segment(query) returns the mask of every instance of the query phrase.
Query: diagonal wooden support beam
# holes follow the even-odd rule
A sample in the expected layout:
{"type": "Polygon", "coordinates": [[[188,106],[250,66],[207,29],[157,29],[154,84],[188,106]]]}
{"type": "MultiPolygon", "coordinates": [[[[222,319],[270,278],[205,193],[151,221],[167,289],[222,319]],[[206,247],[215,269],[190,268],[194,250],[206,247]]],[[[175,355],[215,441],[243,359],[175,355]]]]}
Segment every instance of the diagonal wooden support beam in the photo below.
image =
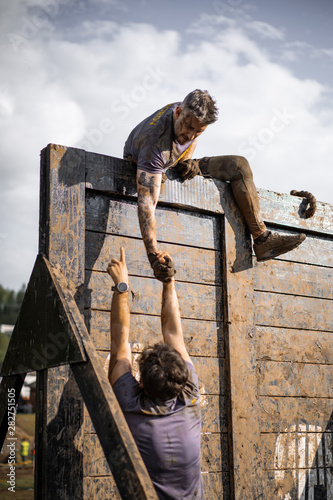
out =
{"type": "MultiPolygon", "coordinates": [[[[103,369],[101,361],[90,338],[81,314],[62,274],[61,270],[52,266],[44,256],[38,255],[36,262],[15,330],[15,335],[11,340],[6,357],[3,370],[4,377],[0,395],[4,402],[1,408],[6,405],[7,388],[15,386],[19,395],[25,376],[22,371],[31,371],[35,357],[21,348],[20,341],[24,343],[25,349],[29,350],[29,345],[37,346],[44,355],[43,359],[34,369],[41,370],[62,364],[69,363],[88,410],[110,468],[122,498],[126,500],[157,500],[157,495],[111,386],[103,369]],[[45,342],[49,342],[49,338],[54,338],[58,331],[67,335],[67,341],[63,341],[63,347],[56,356],[46,357],[45,342]],[[31,314],[32,305],[35,313],[29,321],[28,337],[21,338],[28,312],[31,314]]],[[[6,412],[2,410],[1,430],[6,436],[6,412]]]]}
{"type": "Polygon", "coordinates": [[[66,301],[63,297],[62,286],[67,286],[65,280],[60,279],[62,274],[59,270],[55,269],[43,255],[39,254],[36,259],[35,263],[15,326],[11,338],[1,370],[1,375],[5,376],[36,371],[57,366],[87,360],[79,332],[73,326],[73,322],[68,314],[66,301]]]}

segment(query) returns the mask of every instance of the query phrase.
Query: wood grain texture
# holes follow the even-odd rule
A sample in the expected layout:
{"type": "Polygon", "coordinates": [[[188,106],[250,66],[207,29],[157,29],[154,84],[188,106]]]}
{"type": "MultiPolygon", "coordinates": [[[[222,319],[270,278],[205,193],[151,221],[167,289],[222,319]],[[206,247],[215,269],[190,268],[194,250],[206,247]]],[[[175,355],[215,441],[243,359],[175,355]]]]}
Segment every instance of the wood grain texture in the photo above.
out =
{"type": "Polygon", "coordinates": [[[264,488],[263,492],[264,498],[273,498],[277,500],[285,500],[286,497],[292,500],[307,499],[328,499],[333,498],[333,479],[330,471],[315,468],[313,469],[302,469],[279,471],[268,471],[263,473],[264,481],[264,488]],[[273,493],[274,497],[271,496],[273,493]]]}
{"type": "MultiPolygon", "coordinates": [[[[112,257],[118,258],[120,253],[120,247],[124,247],[126,258],[126,262],[130,273],[138,276],[149,277],[153,277],[153,272],[149,263],[143,243],[141,239],[129,238],[119,236],[109,235],[87,231],[86,234],[86,264],[87,270],[105,271],[108,263],[112,257]]],[[[186,247],[182,245],[168,244],[161,243],[158,248],[162,251],[167,251],[171,256],[174,261],[177,273],[176,276],[178,281],[183,281],[206,284],[222,284],[221,265],[221,255],[219,251],[190,247],[186,247]]]]}
{"type": "Polygon", "coordinates": [[[333,277],[333,268],[330,268],[284,261],[273,260],[257,264],[254,275],[254,289],[259,291],[272,292],[294,295],[298,295],[324,299],[333,299],[333,289],[332,285],[333,277]]]}
{"type": "Polygon", "coordinates": [[[332,468],[333,464],[332,452],[333,438],[332,432],[322,433],[319,429],[316,433],[310,430],[316,426],[310,426],[303,425],[296,427],[297,431],[293,433],[295,426],[291,428],[292,432],[286,432],[279,434],[262,434],[262,447],[264,459],[265,470],[277,470],[298,469],[325,468],[332,468]]]}
{"type": "MultiPolygon", "coordinates": [[[[221,246],[220,235],[220,218],[212,214],[202,214],[194,212],[181,211],[179,208],[165,207],[157,207],[155,212],[158,241],[218,250],[221,246]]],[[[109,196],[88,192],[86,200],[86,229],[99,232],[124,236],[129,236],[141,239],[141,234],[138,220],[137,209],[137,202],[114,199],[109,196]]]]}
{"type": "MultiPolygon", "coordinates": [[[[96,500],[96,498],[108,500],[121,500],[121,498],[114,481],[111,476],[107,477],[103,476],[92,477],[86,476],[83,481],[84,489],[84,498],[87,500],[96,500]]],[[[209,500],[230,500],[230,481],[229,474],[224,472],[216,473],[209,473],[207,472],[202,474],[205,493],[209,495],[209,500]]]]}
{"type": "Polygon", "coordinates": [[[256,358],[256,349],[253,341],[254,323],[253,277],[251,248],[249,236],[242,217],[231,197],[224,198],[225,222],[225,251],[226,267],[225,271],[226,295],[224,302],[225,308],[225,321],[227,328],[227,370],[228,376],[232,433],[230,447],[230,453],[233,489],[232,498],[239,500],[251,500],[262,497],[260,438],[258,411],[259,405],[257,387],[256,358]]]}
{"type": "MultiPolygon", "coordinates": [[[[85,152],[78,150],[50,144],[42,151],[41,160],[39,252],[44,253],[52,265],[59,265],[65,275],[69,288],[79,302],[78,289],[84,286],[85,187],[85,152]]],[[[43,414],[37,419],[42,423],[36,436],[36,468],[35,487],[37,500],[82,497],[82,463],[81,442],[83,434],[79,427],[83,422],[83,403],[75,382],[69,371],[69,366],[49,369],[43,376],[43,383],[37,383],[38,387],[43,388],[43,396],[37,392],[37,406],[40,407],[38,400],[40,396],[43,401],[43,414]],[[59,440],[53,437],[59,432],[59,440]],[[65,466],[69,463],[72,463],[71,468],[65,466]]]]}
{"type": "Polygon", "coordinates": [[[314,331],[333,332],[332,300],[317,299],[316,298],[269,293],[255,292],[255,301],[256,305],[255,312],[255,320],[257,325],[274,327],[291,328],[314,331]]]}
{"type": "Polygon", "coordinates": [[[294,397],[333,398],[333,365],[328,365],[293,363],[263,361],[258,363],[259,380],[260,386],[259,390],[261,395],[273,396],[294,397]]]}
{"type": "MultiPolygon", "coordinates": [[[[121,159],[86,152],[87,186],[96,190],[119,193],[132,196],[136,194],[136,167],[132,164],[121,159]]],[[[168,180],[162,185],[160,197],[161,201],[189,207],[193,207],[205,210],[223,212],[220,202],[219,191],[215,185],[202,177],[197,175],[193,180],[182,183],[168,180]]]]}
{"type": "Polygon", "coordinates": [[[333,430],[333,400],[328,398],[313,398],[277,397],[260,397],[260,430],[263,432],[282,432],[292,426],[303,424],[315,425],[325,430],[333,430]]]}
{"type": "Polygon", "coordinates": [[[308,229],[320,233],[333,235],[331,222],[333,217],[333,206],[326,203],[317,202],[317,207],[315,215],[308,219],[301,218],[302,212],[300,206],[302,202],[302,198],[260,189],[258,190],[260,201],[260,206],[265,222],[273,222],[288,227],[300,228],[306,231],[308,229]]]}
{"type": "MultiPolygon", "coordinates": [[[[176,287],[179,298],[179,302],[181,310],[181,316],[185,318],[214,321],[220,321],[222,317],[221,302],[222,304],[222,292],[221,287],[177,282],[176,287]]],[[[154,279],[144,278],[138,278],[130,275],[130,310],[134,313],[159,315],[161,308],[162,283],[154,279]]],[[[110,277],[107,273],[97,272],[92,272],[87,278],[85,290],[85,307],[95,309],[110,310],[111,296],[111,286],[112,282],[110,277]]]]}
{"type": "MultiPolygon", "coordinates": [[[[222,322],[193,320],[194,319],[182,319],[182,325],[185,343],[190,356],[225,357],[225,349],[222,322]]],[[[161,327],[161,321],[159,315],[154,316],[131,313],[131,324],[130,339],[133,352],[138,352],[142,350],[143,346],[150,345],[162,340],[161,327]]],[[[97,348],[101,350],[109,350],[110,346],[110,313],[107,311],[91,310],[85,310],[85,319],[88,330],[97,348]]]]}
{"type": "Polygon", "coordinates": [[[256,327],[255,334],[255,338],[258,348],[257,356],[259,361],[274,361],[295,362],[327,364],[333,364],[333,334],[329,333],[303,330],[295,330],[284,328],[262,327],[256,327]]]}
{"type": "MultiPolygon", "coordinates": [[[[198,376],[200,392],[202,394],[221,395],[225,395],[226,389],[225,359],[220,359],[205,357],[192,357],[191,360],[198,376]]],[[[133,374],[135,377],[138,372],[138,367],[137,362],[138,358],[138,354],[133,354],[132,359],[133,374]]],[[[108,351],[97,351],[103,366],[106,366],[108,351]]]]}

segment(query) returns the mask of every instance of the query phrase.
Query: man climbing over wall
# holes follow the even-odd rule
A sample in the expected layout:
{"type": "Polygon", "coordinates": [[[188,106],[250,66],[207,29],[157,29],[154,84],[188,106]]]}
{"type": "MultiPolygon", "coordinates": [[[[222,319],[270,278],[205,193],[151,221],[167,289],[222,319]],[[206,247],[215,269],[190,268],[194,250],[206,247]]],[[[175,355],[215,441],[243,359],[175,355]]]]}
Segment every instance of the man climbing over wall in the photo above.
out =
{"type": "MultiPolygon", "coordinates": [[[[131,349],[129,344],[130,316],[128,297],[129,282],[124,249],[121,247],[119,260],[112,258],[107,270],[115,283],[111,306],[111,340],[109,372],[109,379],[151,478],[160,499],[204,499],[200,465],[200,435],[201,421],[199,403],[198,378],[184,343],[178,299],[172,274],[163,284],[161,318],[163,342],[145,348],[139,359],[140,383],[132,376],[132,366],[131,349]]],[[[157,253],[157,258],[163,263],[172,262],[167,252],[157,253]]]]}
{"type": "Polygon", "coordinates": [[[209,124],[214,123],[217,119],[218,110],[215,102],[208,92],[197,89],[188,94],[183,101],[167,105],[144,120],[133,129],[125,144],[124,151],[124,158],[137,164],[138,214],[141,232],[150,263],[153,269],[155,277],[162,281],[175,270],[162,263],[158,258],[158,249],[156,233],[155,210],[158,201],[162,179],[162,174],[172,167],[177,170],[180,180],[189,180],[199,175],[229,182],[236,201],[247,223],[254,241],[254,251],[258,261],[268,260],[296,248],[306,238],[305,234],[286,236],[268,231],[262,219],[259,206],[259,200],[251,169],[247,160],[240,156],[227,156],[205,157],[199,160],[191,159],[199,137],[209,124]]]}

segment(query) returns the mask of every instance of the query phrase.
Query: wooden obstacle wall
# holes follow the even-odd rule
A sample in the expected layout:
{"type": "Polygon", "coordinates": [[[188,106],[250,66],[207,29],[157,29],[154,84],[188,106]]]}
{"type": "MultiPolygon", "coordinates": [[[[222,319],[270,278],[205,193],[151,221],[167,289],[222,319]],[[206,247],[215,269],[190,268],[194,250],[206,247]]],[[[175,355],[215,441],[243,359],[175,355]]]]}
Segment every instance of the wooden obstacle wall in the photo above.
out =
{"type": "MultiPolygon", "coordinates": [[[[333,207],[320,203],[313,219],[301,218],[300,199],[263,191],[259,192],[265,220],[278,231],[305,231],[309,236],[298,250],[267,263],[258,264],[252,255],[250,235],[234,202],[228,185],[197,177],[183,184],[167,181],[163,186],[156,214],[159,245],[173,256],[177,270],[176,277],[186,344],[198,374],[201,388],[202,430],[202,470],[207,499],[289,498],[305,498],[315,491],[333,491],[331,471],[332,449],[330,421],[332,410],[332,296],[331,287],[333,238],[331,227],[333,207]]],[[[118,256],[120,246],[124,246],[130,275],[131,343],[134,358],[144,345],[160,340],[160,304],[162,285],[153,278],[141,238],[137,217],[135,172],[130,164],[118,159],[61,146],[50,145],[42,151],[40,249],[53,264],[60,264],[103,363],[106,359],[109,347],[109,312],[111,297],[111,278],[104,272],[111,256],[118,256]]],[[[96,498],[120,498],[97,437],[70,370],[66,366],[42,371],[38,374],[37,462],[37,483],[45,498],[91,499],[96,498]]]]}

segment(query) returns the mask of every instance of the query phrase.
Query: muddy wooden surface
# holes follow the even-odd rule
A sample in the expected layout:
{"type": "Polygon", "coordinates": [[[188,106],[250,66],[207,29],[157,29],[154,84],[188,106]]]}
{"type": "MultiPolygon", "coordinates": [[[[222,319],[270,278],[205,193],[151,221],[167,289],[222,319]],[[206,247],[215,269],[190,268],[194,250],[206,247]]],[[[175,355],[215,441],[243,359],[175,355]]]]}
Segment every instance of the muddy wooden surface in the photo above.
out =
{"type": "MultiPolygon", "coordinates": [[[[198,179],[195,190],[189,185],[172,186],[168,185],[162,186],[161,201],[156,211],[159,247],[168,251],[174,259],[177,272],[176,277],[186,344],[198,374],[201,394],[200,402],[202,413],[202,463],[204,480],[213,498],[222,498],[223,492],[230,494],[228,441],[227,436],[228,427],[226,393],[225,353],[223,329],[222,270],[222,227],[221,213],[220,196],[215,185],[202,179],[198,179]],[[199,209],[209,209],[212,213],[189,210],[195,203],[199,209]],[[221,488],[222,473],[225,485],[221,488]],[[187,205],[183,210],[180,205],[187,205]]],[[[107,264],[112,256],[118,257],[120,246],[124,246],[130,275],[131,345],[133,354],[141,352],[144,346],[161,340],[160,317],[162,285],[154,279],[142,241],[138,222],[136,200],[132,200],[132,179],[124,180],[128,199],[113,198],[110,192],[118,192],[114,187],[119,181],[115,173],[116,163],[100,157],[101,173],[92,164],[90,158],[87,163],[87,186],[92,187],[86,194],[86,241],[85,246],[86,276],[84,298],[86,324],[104,362],[109,348],[109,312],[111,297],[111,279],[105,272],[107,264]]],[[[88,476],[108,474],[98,442],[99,455],[94,454],[94,465],[90,464],[88,456],[84,472],[88,476]]],[[[85,424],[86,436],[96,441],[94,429],[87,415],[85,424]]]]}
{"type": "Polygon", "coordinates": [[[299,214],[299,204],[302,200],[267,192],[261,198],[266,220],[273,222],[276,216],[282,221],[278,231],[289,234],[295,228],[310,230],[304,243],[294,251],[264,263],[256,263],[254,267],[255,311],[256,328],[254,337],[257,348],[257,363],[258,389],[260,396],[260,415],[261,447],[264,460],[263,473],[263,496],[269,498],[274,490],[274,499],[333,498],[332,451],[332,434],[333,334],[332,282],[333,272],[332,206],[319,203],[315,217],[305,220],[299,214]]]}
{"type": "MultiPolygon", "coordinates": [[[[270,229],[287,234],[306,232],[307,238],[299,248],[272,261],[257,263],[252,251],[251,239],[228,185],[198,177],[183,184],[167,181],[162,187],[160,201],[156,210],[157,236],[160,248],[169,251],[174,258],[177,271],[176,278],[186,345],[199,376],[202,414],[202,468],[207,500],[229,500],[327,498],[333,495],[332,456],[332,341],[333,329],[332,300],[333,240],[332,222],[333,206],[318,202],[314,218],[304,219],[304,204],[301,198],[259,190],[262,212],[270,229]]],[[[131,344],[134,360],[146,345],[161,339],[159,314],[162,285],[154,279],[145,254],[137,217],[135,171],[132,165],[112,157],[52,146],[48,152],[53,154],[51,164],[43,159],[42,179],[51,183],[42,195],[41,214],[41,249],[64,266],[92,340],[105,368],[109,345],[109,313],[112,283],[105,271],[109,258],[119,255],[120,245],[125,247],[130,276],[131,344]]],[[[74,473],[76,493],[82,498],[119,498],[94,428],[66,370],[54,369],[40,377],[40,388],[44,390],[46,401],[39,400],[40,407],[47,407],[49,427],[41,453],[48,447],[57,447],[55,464],[58,468],[55,484],[66,484],[74,473]],[[53,443],[51,433],[58,435],[69,424],[74,436],[53,443]],[[63,470],[63,456],[73,464],[71,472],[63,470]]],[[[40,464],[39,477],[45,470],[40,464]]]]}

